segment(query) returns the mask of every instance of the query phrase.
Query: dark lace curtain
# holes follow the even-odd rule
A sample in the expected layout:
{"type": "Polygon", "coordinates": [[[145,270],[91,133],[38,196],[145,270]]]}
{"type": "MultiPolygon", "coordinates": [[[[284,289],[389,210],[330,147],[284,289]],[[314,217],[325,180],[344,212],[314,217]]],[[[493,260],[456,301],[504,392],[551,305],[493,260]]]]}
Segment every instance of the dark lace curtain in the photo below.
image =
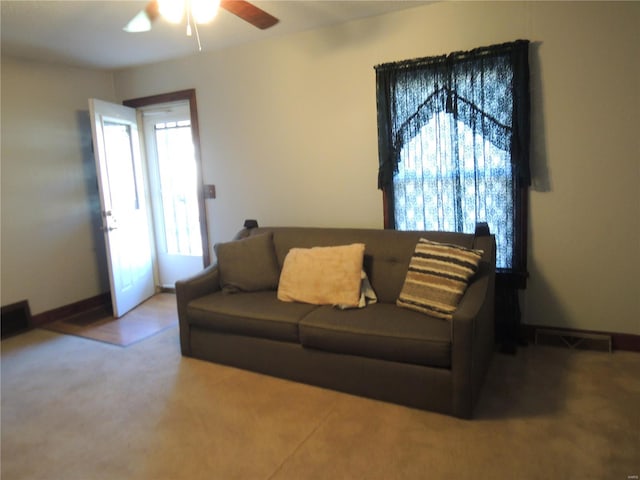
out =
{"type": "Polygon", "coordinates": [[[378,187],[384,190],[387,203],[387,226],[393,228],[423,230],[447,230],[473,232],[477,222],[487,222],[498,243],[498,270],[523,284],[526,274],[526,189],[530,183],[529,160],[529,94],[528,41],[519,41],[446,55],[385,64],[376,67],[379,141],[379,164],[378,187]]]}

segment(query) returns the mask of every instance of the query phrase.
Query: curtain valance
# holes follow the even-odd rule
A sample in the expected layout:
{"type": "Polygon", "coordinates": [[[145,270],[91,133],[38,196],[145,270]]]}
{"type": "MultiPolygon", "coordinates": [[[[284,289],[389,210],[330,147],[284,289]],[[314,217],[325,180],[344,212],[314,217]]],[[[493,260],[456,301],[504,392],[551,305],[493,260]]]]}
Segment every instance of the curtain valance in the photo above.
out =
{"type": "Polygon", "coordinates": [[[377,84],[379,155],[378,187],[383,189],[391,185],[400,160],[400,152],[403,146],[411,141],[433,116],[442,112],[451,113],[459,120],[472,127],[482,125],[483,136],[499,148],[511,151],[512,163],[519,181],[524,185],[530,185],[529,149],[530,119],[528,49],[529,43],[526,39],[513,42],[444,55],[382,64],[375,67],[377,84]]]}

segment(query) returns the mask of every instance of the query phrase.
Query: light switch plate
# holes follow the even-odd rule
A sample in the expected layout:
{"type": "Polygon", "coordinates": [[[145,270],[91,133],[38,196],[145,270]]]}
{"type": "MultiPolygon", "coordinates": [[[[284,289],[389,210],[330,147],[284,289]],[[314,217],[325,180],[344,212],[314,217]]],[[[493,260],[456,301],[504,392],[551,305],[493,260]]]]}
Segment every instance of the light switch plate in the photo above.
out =
{"type": "Polygon", "coordinates": [[[216,197],[216,192],[215,185],[204,185],[204,198],[207,199],[215,199],[216,197]]]}

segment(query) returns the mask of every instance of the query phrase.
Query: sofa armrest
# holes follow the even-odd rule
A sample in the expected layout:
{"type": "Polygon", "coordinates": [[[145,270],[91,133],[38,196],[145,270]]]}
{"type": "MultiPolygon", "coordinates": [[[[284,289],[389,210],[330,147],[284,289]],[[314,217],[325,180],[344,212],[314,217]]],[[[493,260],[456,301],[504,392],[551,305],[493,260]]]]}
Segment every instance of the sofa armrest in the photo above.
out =
{"type": "Polygon", "coordinates": [[[190,346],[190,327],[187,320],[187,307],[190,302],[195,299],[214,292],[220,289],[220,285],[219,272],[217,264],[213,264],[194,276],[189,278],[177,281],[175,285],[180,335],[181,353],[186,356],[190,356],[191,351],[190,346]]]}
{"type": "Polygon", "coordinates": [[[464,418],[470,418],[486,374],[494,348],[495,260],[493,263],[483,262],[480,271],[469,286],[460,302],[452,320],[452,355],[453,409],[455,415],[464,418]]]}

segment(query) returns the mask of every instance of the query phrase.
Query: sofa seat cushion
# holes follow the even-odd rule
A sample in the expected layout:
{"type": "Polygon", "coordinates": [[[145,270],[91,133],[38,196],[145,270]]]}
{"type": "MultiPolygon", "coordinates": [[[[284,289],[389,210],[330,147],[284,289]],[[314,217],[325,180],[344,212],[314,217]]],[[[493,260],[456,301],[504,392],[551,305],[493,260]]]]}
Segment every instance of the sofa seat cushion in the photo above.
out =
{"type": "Polygon", "coordinates": [[[303,346],[337,353],[350,354],[393,361],[429,366],[447,368],[451,367],[451,323],[413,311],[401,308],[389,303],[379,303],[360,309],[343,311],[327,306],[322,306],[306,315],[300,322],[300,340],[303,346]]]}
{"type": "Polygon", "coordinates": [[[230,294],[219,291],[190,301],[187,308],[187,316],[191,325],[231,334],[244,335],[291,342],[299,342],[298,327],[298,321],[318,306],[299,303],[287,303],[277,300],[276,291],[247,292],[230,294]]]}

